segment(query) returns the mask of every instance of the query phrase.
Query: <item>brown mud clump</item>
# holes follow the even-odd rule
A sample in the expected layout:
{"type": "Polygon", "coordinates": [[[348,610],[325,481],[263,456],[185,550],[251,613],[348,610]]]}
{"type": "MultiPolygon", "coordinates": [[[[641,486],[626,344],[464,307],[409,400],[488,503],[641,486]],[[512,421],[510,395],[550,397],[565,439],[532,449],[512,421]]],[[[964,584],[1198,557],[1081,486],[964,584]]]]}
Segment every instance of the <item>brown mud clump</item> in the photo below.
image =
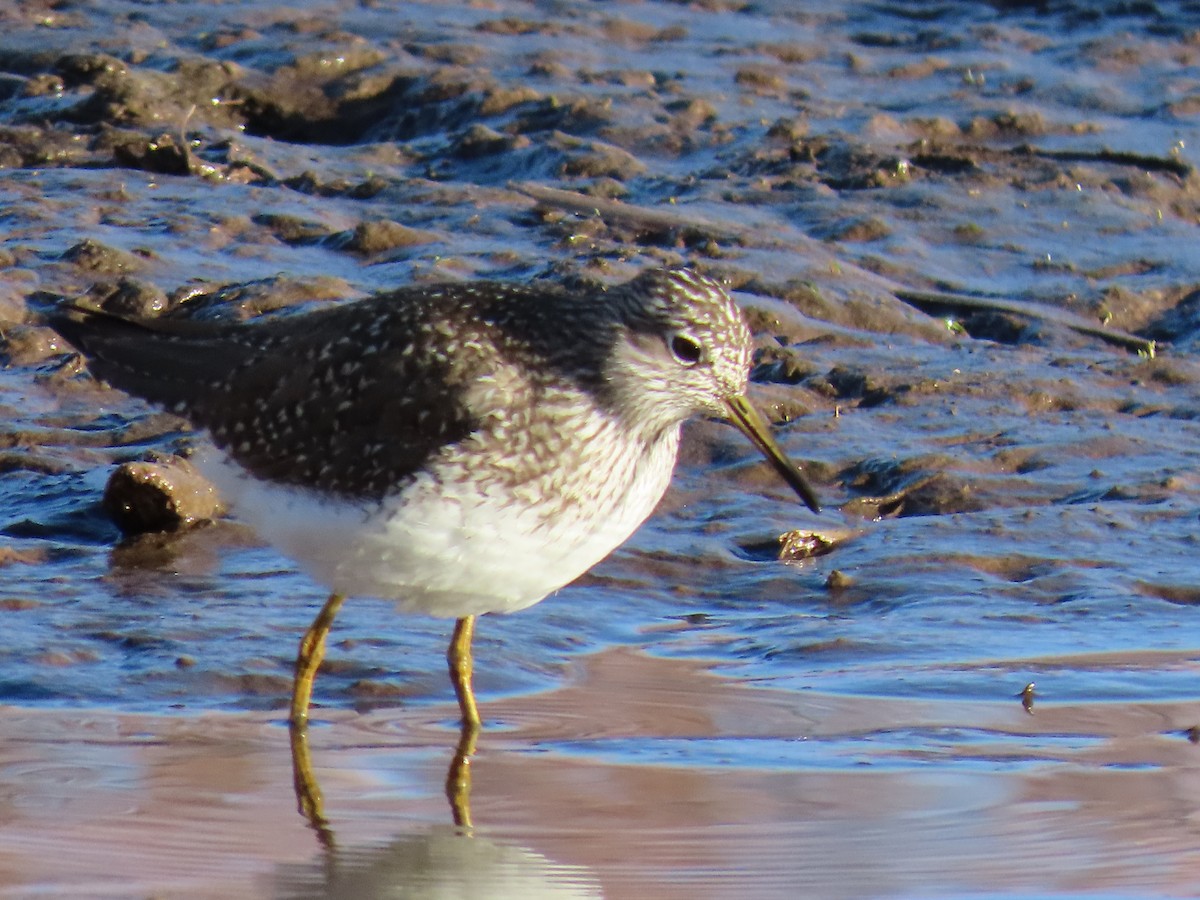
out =
{"type": "Polygon", "coordinates": [[[221,515],[223,508],[213,486],[197,472],[189,461],[177,456],[159,455],[150,460],[123,463],[115,469],[109,478],[103,494],[103,507],[124,533],[132,535],[148,532],[173,531],[221,515]]]}

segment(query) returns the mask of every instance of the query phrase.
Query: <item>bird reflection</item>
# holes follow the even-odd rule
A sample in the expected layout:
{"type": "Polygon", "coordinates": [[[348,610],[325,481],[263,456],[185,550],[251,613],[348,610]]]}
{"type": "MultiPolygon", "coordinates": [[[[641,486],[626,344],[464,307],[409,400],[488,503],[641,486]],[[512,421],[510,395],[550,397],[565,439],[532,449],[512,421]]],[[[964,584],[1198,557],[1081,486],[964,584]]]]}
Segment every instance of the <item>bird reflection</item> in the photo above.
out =
{"type": "Polygon", "coordinates": [[[463,724],[444,785],[455,827],[437,826],[397,837],[386,845],[340,848],[329,820],[325,815],[321,790],[313,769],[306,727],[293,725],[289,728],[297,808],[319,839],[322,851],[316,859],[302,865],[283,868],[277,874],[279,895],[297,898],[318,897],[328,900],[358,900],[363,897],[453,896],[498,898],[596,898],[604,895],[593,873],[579,866],[555,862],[530,849],[476,835],[470,816],[471,761],[480,727],[463,724]]]}
{"type": "Polygon", "coordinates": [[[386,844],[348,848],[299,865],[286,865],[276,872],[275,896],[304,900],[360,900],[364,898],[421,897],[476,897],[491,900],[531,900],[538,898],[595,898],[604,894],[593,872],[577,865],[559,863],[531,849],[477,835],[465,836],[460,829],[437,826],[397,836],[386,844]]]}
{"type": "MultiPolygon", "coordinates": [[[[331,850],[336,848],[335,835],[325,814],[323,796],[313,768],[306,724],[291,722],[288,726],[293,769],[293,784],[299,812],[316,834],[322,846],[331,850]]],[[[473,826],[470,809],[471,776],[470,759],[475,752],[480,729],[478,722],[462,720],[459,737],[448,771],[445,783],[445,792],[451,811],[452,821],[457,828],[468,832],[473,826]]]]}

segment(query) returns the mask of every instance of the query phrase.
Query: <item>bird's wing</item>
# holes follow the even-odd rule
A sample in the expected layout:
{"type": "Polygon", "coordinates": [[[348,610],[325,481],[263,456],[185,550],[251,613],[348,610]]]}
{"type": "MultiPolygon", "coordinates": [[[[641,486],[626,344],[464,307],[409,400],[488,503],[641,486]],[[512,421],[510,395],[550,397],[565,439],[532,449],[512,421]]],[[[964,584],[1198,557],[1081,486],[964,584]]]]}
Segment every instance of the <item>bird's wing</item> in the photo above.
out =
{"type": "Polygon", "coordinates": [[[168,318],[131,319],[70,305],[49,314],[49,323],[86,356],[93,373],[120,389],[168,409],[209,430],[216,444],[252,474],[272,481],[318,488],[349,497],[380,496],[413,476],[432,456],[469,435],[478,423],[466,403],[466,386],[477,374],[464,359],[450,359],[438,345],[435,333],[415,335],[423,327],[420,308],[401,297],[385,295],[319,312],[236,324],[168,318]]]}

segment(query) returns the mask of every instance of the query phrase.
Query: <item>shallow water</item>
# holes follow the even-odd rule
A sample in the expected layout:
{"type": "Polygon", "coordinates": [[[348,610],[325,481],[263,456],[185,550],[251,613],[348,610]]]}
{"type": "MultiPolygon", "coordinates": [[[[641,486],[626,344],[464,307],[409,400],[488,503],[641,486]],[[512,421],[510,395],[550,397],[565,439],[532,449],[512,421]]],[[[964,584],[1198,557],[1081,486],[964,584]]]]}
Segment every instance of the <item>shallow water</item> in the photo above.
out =
{"type": "Polygon", "coordinates": [[[498,720],[473,763],[475,830],[469,839],[448,828],[446,807],[431,792],[447,764],[452,707],[359,714],[336,710],[312,736],[337,847],[314,858],[314,839],[291,807],[285,729],[259,715],[136,716],[100,709],[70,714],[6,708],[0,783],[6,802],[5,848],[0,865],[9,884],[101,896],[160,892],[172,896],[363,897],[460,891],[475,896],[794,896],[799,885],[811,896],[1191,895],[1194,869],[1195,747],[1177,732],[1194,714],[1189,703],[1048,703],[1031,716],[1015,704],[930,699],[901,700],[755,688],[713,675],[697,664],[616,649],[577,660],[560,690],[491,701],[488,712],[498,720]]]}
{"type": "Polygon", "coordinates": [[[296,14],[274,4],[98,3],[85,8],[0,10],[1,315],[7,368],[0,372],[0,698],[1,884],[8,893],[226,895],[364,894],[366,882],[433,884],[470,854],[491,889],[546,883],[569,896],[734,896],[1191,895],[1194,890],[1200,672],[1195,298],[1200,9],[1193,5],[928,6],[646,3],[577,6],[499,1],[478,6],[326,3],[296,14]],[[655,518],[596,571],[530,611],[481,621],[475,654],[487,728],[474,767],[474,841],[453,838],[441,786],[455,734],[443,658],[449,623],[394,616],[385,602],[355,598],[339,617],[318,689],[313,754],[339,850],[330,855],[294,811],[282,714],[296,642],[324,597],[289,564],[230,521],[129,545],[98,505],[111,464],[187,443],[177,425],[73,372],[30,309],[126,277],[170,295],[259,280],[229,305],[237,316],[438,278],[625,278],[644,265],[686,261],[729,281],[756,317],[765,350],[755,397],[780,423],[779,440],[817,479],[828,512],[813,518],[726,425],[693,423],[673,489],[655,518]],[[1049,319],[902,302],[905,288],[1025,300],[1160,342],[1154,360],[1049,319]],[[775,536],[799,527],[837,538],[827,555],[779,563],[775,536]],[[415,229],[375,235],[358,227],[381,219],[415,229]],[[169,149],[190,141],[184,170],[169,149]],[[1019,695],[1036,683],[1031,713],[1019,695]]]}

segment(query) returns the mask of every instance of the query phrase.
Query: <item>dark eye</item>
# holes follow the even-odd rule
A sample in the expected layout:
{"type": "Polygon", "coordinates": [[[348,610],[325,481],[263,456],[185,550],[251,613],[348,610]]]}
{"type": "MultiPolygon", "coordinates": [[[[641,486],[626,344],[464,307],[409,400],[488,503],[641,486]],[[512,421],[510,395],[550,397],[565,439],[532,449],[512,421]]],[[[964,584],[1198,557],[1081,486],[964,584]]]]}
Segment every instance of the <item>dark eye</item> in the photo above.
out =
{"type": "Polygon", "coordinates": [[[700,343],[694,338],[685,334],[677,334],[672,337],[670,344],[671,351],[678,362],[685,366],[693,366],[701,361],[703,354],[703,349],[700,343]]]}

